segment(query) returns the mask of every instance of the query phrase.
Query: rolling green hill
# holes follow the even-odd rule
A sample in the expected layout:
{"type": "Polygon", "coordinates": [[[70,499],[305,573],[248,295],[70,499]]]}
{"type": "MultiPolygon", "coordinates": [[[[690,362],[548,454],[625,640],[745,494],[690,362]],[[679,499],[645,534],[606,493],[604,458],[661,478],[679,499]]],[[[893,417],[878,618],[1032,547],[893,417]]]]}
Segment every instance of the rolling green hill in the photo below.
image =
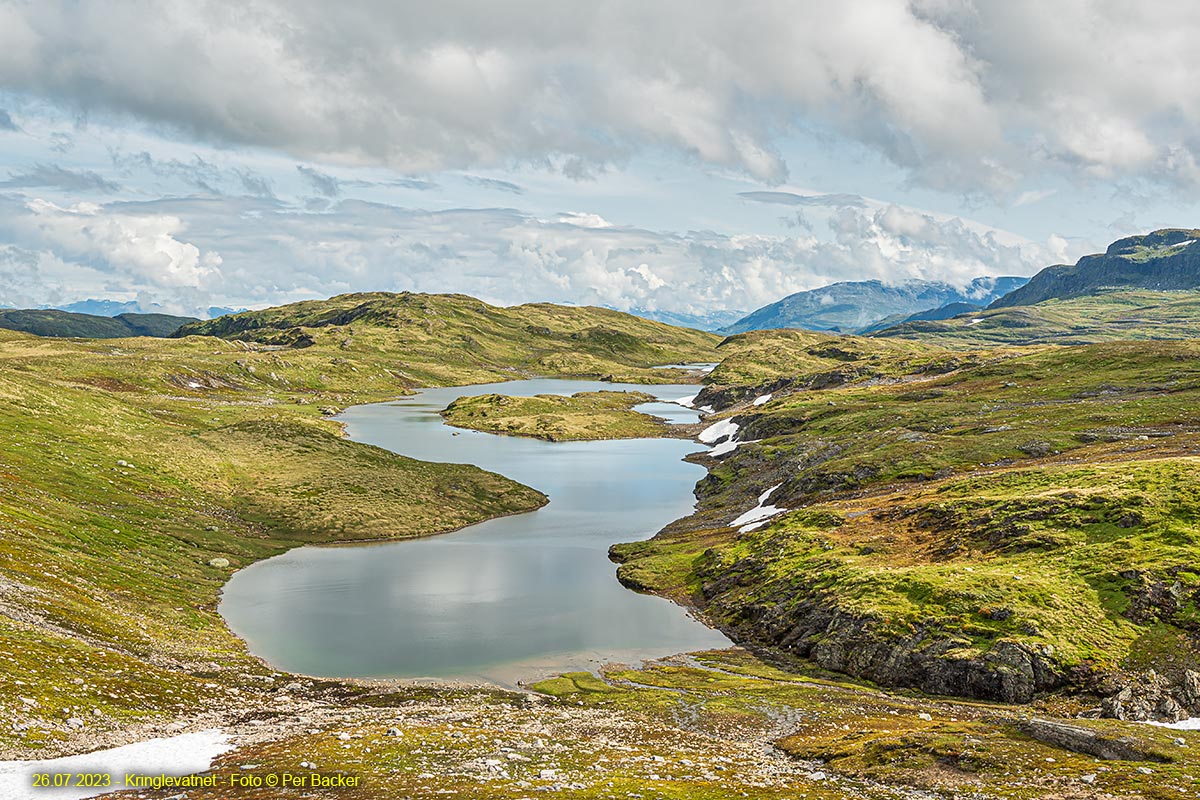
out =
{"type": "MultiPolygon", "coordinates": [[[[363,780],[360,788],[305,790],[318,798],[523,797],[538,791],[575,797],[906,799],[964,794],[1030,800],[1085,786],[1122,798],[1182,796],[1196,788],[1200,734],[1108,720],[1071,720],[1073,735],[1122,755],[1098,767],[1092,752],[1068,749],[1027,725],[1029,714],[1060,719],[1085,707],[1076,696],[1051,695],[1020,708],[885,691],[844,677],[869,671],[829,660],[813,640],[867,654],[920,630],[936,656],[969,659],[1012,638],[1018,647],[1061,647],[1045,663],[1065,664],[1087,651],[1104,660],[1083,670],[1090,676],[1136,652],[1154,666],[1185,652],[1179,636],[1193,616],[1192,504],[1190,465],[1194,346],[1145,344],[962,352],[916,342],[832,337],[800,331],[757,332],[724,341],[598,310],[537,306],[498,310],[461,296],[372,296],[259,312],[214,336],[79,342],[0,331],[0,712],[0,749],[7,758],[33,758],[218,726],[237,733],[236,749],[215,762],[216,788],[187,791],[195,799],[243,796],[227,787],[245,775],[346,771],[363,780]],[[650,542],[624,547],[623,579],[697,603],[747,641],[778,644],[769,664],[740,649],[554,677],[523,693],[482,686],[346,682],[279,673],[251,656],[215,611],[219,590],[231,571],[299,544],[418,536],[541,505],[542,494],[474,466],[422,463],[344,439],[329,413],[345,405],[391,398],[416,385],[542,375],[619,374],[649,380],[678,378],[654,364],[725,359],[697,402],[714,404],[758,440],[719,462],[699,488],[701,511],[650,542]],[[785,484],[776,500],[813,504],[741,535],[726,524],[773,482],[785,484]],[[794,636],[809,600],[862,627],[829,624],[819,637],[794,636]],[[812,657],[844,674],[780,656],[808,643],[812,657]],[[1067,625],[1082,621],[1085,635],[1068,636],[1067,625]]],[[[565,401],[569,412],[619,416],[625,403],[584,396],[565,401]]],[[[1000,685],[1020,686],[1003,659],[996,662],[1000,685]]]]}
{"type": "Polygon", "coordinates": [[[228,630],[215,609],[219,590],[231,570],[304,543],[408,537],[450,530],[488,517],[536,508],[546,500],[539,492],[473,466],[422,463],[346,440],[328,414],[346,405],[405,395],[413,386],[503,380],[528,374],[620,374],[650,380],[678,380],[677,372],[646,369],[653,364],[712,359],[716,337],[600,310],[542,306],[497,310],[465,296],[375,297],[367,314],[356,312],[346,324],[319,324],[362,305],[347,298],[240,316],[239,342],[194,334],[173,339],[71,340],[0,331],[0,657],[7,680],[0,681],[0,707],[24,728],[0,727],[0,749],[53,747],[79,733],[64,723],[76,707],[99,710],[88,731],[114,731],[135,722],[201,711],[237,690],[244,699],[262,694],[265,669],[228,630]],[[253,336],[269,340],[296,335],[295,347],[259,343],[253,336]],[[268,327],[266,321],[313,322],[312,327],[268,327]]]}
{"type": "Polygon", "coordinates": [[[1184,669],[1200,664],[1196,643],[1200,628],[1200,523],[1200,345],[1195,341],[1112,342],[1075,347],[1031,347],[968,351],[932,350],[913,342],[770,331],[734,337],[721,345],[724,360],[695,402],[714,406],[741,444],[710,462],[710,475],[698,486],[699,511],[649,541],[614,547],[624,582],[696,604],[741,641],[779,647],[838,671],[886,684],[1020,703],[1060,687],[1106,696],[1121,686],[1151,684],[1141,673],[1150,667],[1176,683],[1154,700],[1200,716],[1200,697],[1187,694],[1184,669]],[[761,521],[750,512],[767,504],[786,511],[761,521]]]}
{"type": "Polygon", "coordinates": [[[367,293],[341,295],[325,301],[306,301],[263,311],[239,313],[182,327],[174,336],[204,335],[291,348],[324,347],[370,353],[377,357],[388,356],[392,371],[400,380],[416,385],[480,382],[500,374],[512,377],[515,370],[536,374],[569,374],[620,379],[634,375],[640,380],[675,380],[673,371],[648,372],[647,368],[663,364],[710,360],[720,336],[676,327],[603,308],[531,304],[502,309],[464,295],[367,293]]]}
{"type": "Polygon", "coordinates": [[[122,338],[138,336],[167,337],[185,324],[198,321],[194,318],[159,314],[122,313],[114,317],[99,316],[48,309],[0,309],[0,328],[49,337],[104,338],[122,338]]]}
{"type": "Polygon", "coordinates": [[[1028,306],[1006,306],[971,312],[951,319],[909,322],[873,333],[878,338],[919,341],[944,347],[980,347],[1035,344],[1085,344],[1110,341],[1200,338],[1200,291],[1158,291],[1113,289],[1065,299],[1052,299],[1028,306]]]}

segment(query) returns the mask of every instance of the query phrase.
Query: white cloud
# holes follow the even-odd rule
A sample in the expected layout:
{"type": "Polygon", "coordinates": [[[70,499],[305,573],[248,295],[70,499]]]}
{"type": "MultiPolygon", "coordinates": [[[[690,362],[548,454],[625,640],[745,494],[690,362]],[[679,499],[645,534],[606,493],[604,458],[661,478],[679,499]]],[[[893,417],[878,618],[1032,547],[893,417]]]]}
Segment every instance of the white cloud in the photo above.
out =
{"type": "Polygon", "coordinates": [[[557,221],[561,223],[587,228],[607,228],[612,226],[612,224],[599,215],[589,213],[569,212],[559,216],[557,221]]]}
{"type": "Polygon", "coordinates": [[[963,284],[980,275],[1029,274],[1055,258],[1058,248],[1017,241],[956,218],[944,219],[901,206],[814,208],[807,213],[824,225],[817,235],[726,235],[707,231],[680,233],[612,225],[589,213],[563,214],[549,220],[511,209],[457,209],[430,211],[345,199],[317,214],[265,198],[195,197],[135,203],[57,205],[43,200],[0,202],[0,235],[18,248],[0,260],[0,289],[28,304],[135,293],[173,309],[193,312],[211,305],[260,305],[369,289],[467,293],[505,304],[544,300],[666,310],[754,308],[793,292],[840,280],[879,279],[893,283],[919,277],[963,284]]]}
{"type": "Polygon", "coordinates": [[[222,257],[212,249],[204,251],[181,237],[187,228],[180,217],[168,214],[127,210],[123,203],[106,206],[83,202],[63,207],[39,198],[20,204],[11,200],[0,204],[0,237],[9,242],[0,258],[0,283],[4,288],[4,299],[9,305],[50,303],[90,296],[126,295],[143,290],[173,308],[204,307],[204,296],[221,277],[222,257]]]}
{"type": "Polygon", "coordinates": [[[385,165],[407,174],[528,163],[549,165],[580,178],[624,163],[639,152],[668,150],[773,183],[787,178],[780,141],[796,131],[827,130],[872,146],[922,184],[938,188],[1002,194],[1050,169],[1080,179],[1144,178],[1186,186],[1197,186],[1200,118],[1200,8],[1163,0],[1136,4],[875,0],[838,4],[809,0],[672,0],[569,4],[541,0],[505,5],[366,0],[214,0],[210,2],[131,0],[99,4],[46,0],[0,6],[0,86],[84,112],[126,115],[218,142],[263,146],[322,161],[385,165]]]}

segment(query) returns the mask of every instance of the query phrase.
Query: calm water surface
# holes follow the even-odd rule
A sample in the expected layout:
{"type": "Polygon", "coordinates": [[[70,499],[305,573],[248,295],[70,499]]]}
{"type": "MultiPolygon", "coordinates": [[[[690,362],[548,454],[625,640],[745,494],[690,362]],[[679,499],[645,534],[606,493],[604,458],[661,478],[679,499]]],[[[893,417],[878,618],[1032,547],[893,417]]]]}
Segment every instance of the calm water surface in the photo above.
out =
{"type": "MultiPolygon", "coordinates": [[[[693,508],[692,488],[705,470],[680,458],[702,447],[690,441],[669,439],[552,443],[445,427],[437,412],[459,396],[496,392],[513,395],[563,394],[604,389],[645,391],[666,400],[694,395],[696,386],[639,386],[546,379],[428,390],[396,402],[355,407],[342,414],[349,437],[422,460],[476,464],[546,492],[551,503],[535,512],[483,522],[455,533],[393,543],[343,547],[303,547],[238,571],[224,589],[220,610],[232,628],[248,642],[252,651],[281,669],[319,676],[483,679],[507,683],[552,671],[589,668],[597,661],[631,661],[688,651],[729,646],[730,642],[670,602],[622,588],[606,552],[611,543],[646,538],[693,508]]],[[[669,403],[652,403],[640,409],[679,422],[695,421],[697,412],[669,403]]]]}

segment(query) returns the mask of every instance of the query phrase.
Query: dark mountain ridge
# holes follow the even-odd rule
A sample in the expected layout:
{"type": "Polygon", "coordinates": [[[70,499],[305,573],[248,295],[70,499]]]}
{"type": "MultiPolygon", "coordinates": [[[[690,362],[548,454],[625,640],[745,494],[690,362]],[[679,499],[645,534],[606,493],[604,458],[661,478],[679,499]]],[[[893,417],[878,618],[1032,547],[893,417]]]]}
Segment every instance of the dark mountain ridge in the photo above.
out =
{"type": "Polygon", "coordinates": [[[1084,256],[1074,265],[1054,265],[1041,270],[1026,284],[995,300],[988,308],[1033,305],[1050,299],[1066,299],[1092,294],[1104,289],[1182,290],[1200,288],[1200,250],[1192,245],[1200,238],[1200,229],[1162,229],[1147,234],[1127,237],[1113,242],[1104,253],[1084,256]]]}

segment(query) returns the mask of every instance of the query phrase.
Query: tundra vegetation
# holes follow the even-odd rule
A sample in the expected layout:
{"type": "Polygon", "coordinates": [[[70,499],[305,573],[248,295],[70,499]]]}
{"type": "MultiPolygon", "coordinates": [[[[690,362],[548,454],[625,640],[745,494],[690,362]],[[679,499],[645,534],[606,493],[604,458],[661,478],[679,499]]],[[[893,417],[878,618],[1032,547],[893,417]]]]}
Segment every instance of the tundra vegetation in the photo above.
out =
{"type": "MultiPolygon", "coordinates": [[[[348,295],[186,326],[177,339],[66,340],[0,332],[0,749],[9,757],[38,758],[216,725],[237,734],[238,747],[217,760],[218,789],[187,791],[186,797],[281,797],[280,788],[228,790],[230,778],[250,772],[357,774],[358,788],[307,788],[304,797],[527,797],[537,790],[577,798],[1182,797],[1198,791],[1200,735],[1121,720],[1076,718],[1129,677],[1157,669],[1167,696],[1188,658],[1196,609],[1194,443],[1197,346],[1186,341],[978,350],[785,331],[719,338],[600,310],[537,305],[501,310],[464,296],[348,295]],[[250,656],[215,613],[218,591],[231,570],[297,545],[426,535],[541,505],[541,493],[475,467],[421,463],[341,438],[332,414],[350,404],[388,399],[416,388],[544,375],[675,383],[679,374],[653,365],[724,359],[695,403],[736,424],[738,447],[712,459],[697,512],[648,542],[615,547],[623,581],[694,605],[752,647],[554,677],[521,692],[482,687],[320,680],[278,672],[250,656]],[[921,693],[854,654],[894,652],[946,680],[961,700],[921,693]],[[775,485],[769,503],[788,509],[752,531],[729,525],[775,485]],[[1024,691],[1020,660],[1025,653],[1036,684],[1027,697],[971,687],[1024,691]]],[[[601,396],[559,399],[569,421],[593,412],[618,435],[631,431],[631,400],[601,396]]],[[[514,433],[548,413],[535,403],[506,420],[514,433]]],[[[175,797],[179,790],[139,790],[130,796],[175,797]]]]}
{"type": "Polygon", "coordinates": [[[733,422],[738,447],[710,461],[710,473],[698,488],[699,509],[652,540],[614,547],[623,582],[697,604],[739,640],[778,647],[839,671],[884,684],[1010,702],[1026,702],[1042,692],[1063,689],[1109,701],[1104,712],[1121,713],[1110,697],[1129,685],[1158,686],[1159,694],[1144,698],[1146,716],[1174,719],[1200,713],[1200,697],[1187,673],[1197,662],[1200,541],[1196,527],[1200,433],[1200,345],[1191,339],[956,352],[901,342],[783,331],[734,336],[719,348],[727,355],[696,402],[720,410],[712,419],[733,422]],[[782,512],[754,525],[734,525],[770,489],[769,504],[782,512]]]}
{"type": "Polygon", "coordinates": [[[655,396],[640,392],[580,392],[568,397],[552,395],[521,397],[493,394],[459,398],[442,411],[442,416],[449,425],[493,433],[524,436],[554,441],[637,438],[660,436],[670,432],[668,425],[660,419],[633,410],[634,406],[655,401],[655,396]]]}

